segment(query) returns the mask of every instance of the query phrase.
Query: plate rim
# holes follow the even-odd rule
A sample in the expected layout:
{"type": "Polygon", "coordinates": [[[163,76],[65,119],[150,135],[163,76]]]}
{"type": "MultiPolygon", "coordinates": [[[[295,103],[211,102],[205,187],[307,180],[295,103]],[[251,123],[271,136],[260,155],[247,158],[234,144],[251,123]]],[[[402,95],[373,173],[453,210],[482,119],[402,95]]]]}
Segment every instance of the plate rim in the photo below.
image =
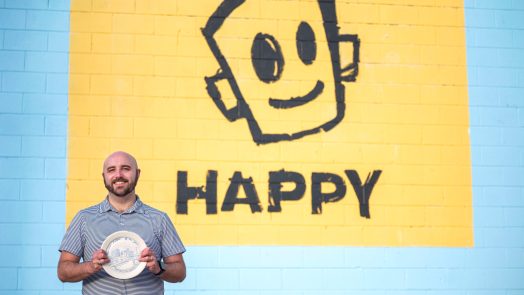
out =
{"type": "MultiPolygon", "coordinates": [[[[147,247],[144,240],[135,232],[124,230],[114,232],[106,237],[102,244],[101,249],[105,251],[109,258],[109,253],[107,253],[107,249],[110,243],[115,239],[119,237],[127,237],[132,239],[138,243],[139,251],[141,251],[147,247]]],[[[146,265],[146,262],[139,262],[139,265],[133,270],[126,273],[117,273],[113,272],[111,268],[109,263],[102,265],[103,269],[111,276],[118,279],[130,279],[135,277],[142,272],[146,265]]]]}

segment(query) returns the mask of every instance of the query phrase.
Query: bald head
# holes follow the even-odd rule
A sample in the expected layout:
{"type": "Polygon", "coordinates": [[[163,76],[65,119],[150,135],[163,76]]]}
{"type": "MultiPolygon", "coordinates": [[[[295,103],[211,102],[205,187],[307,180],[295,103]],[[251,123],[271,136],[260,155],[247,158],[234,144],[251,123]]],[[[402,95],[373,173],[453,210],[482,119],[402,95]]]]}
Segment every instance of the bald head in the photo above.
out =
{"type": "Polygon", "coordinates": [[[117,151],[108,156],[104,162],[102,175],[104,179],[104,183],[110,194],[110,196],[123,197],[130,196],[134,196],[134,190],[140,175],[140,170],[138,167],[136,159],[128,153],[121,151],[117,151]]]}
{"type": "Polygon", "coordinates": [[[128,162],[133,168],[138,169],[138,167],[136,159],[130,154],[126,152],[122,151],[116,151],[108,156],[104,162],[103,167],[103,171],[106,171],[107,167],[111,164],[116,160],[123,160],[128,162]]]}

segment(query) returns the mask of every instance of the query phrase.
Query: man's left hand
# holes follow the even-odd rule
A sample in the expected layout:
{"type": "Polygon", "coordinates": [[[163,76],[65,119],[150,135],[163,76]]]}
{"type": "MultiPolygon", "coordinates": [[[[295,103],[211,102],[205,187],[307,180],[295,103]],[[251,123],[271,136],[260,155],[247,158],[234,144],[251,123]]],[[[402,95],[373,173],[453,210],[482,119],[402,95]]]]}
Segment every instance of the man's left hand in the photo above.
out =
{"type": "Polygon", "coordinates": [[[156,257],[154,251],[147,247],[141,252],[140,259],[138,260],[142,262],[146,262],[146,268],[148,268],[148,270],[154,274],[160,273],[160,269],[161,270],[156,257]]]}

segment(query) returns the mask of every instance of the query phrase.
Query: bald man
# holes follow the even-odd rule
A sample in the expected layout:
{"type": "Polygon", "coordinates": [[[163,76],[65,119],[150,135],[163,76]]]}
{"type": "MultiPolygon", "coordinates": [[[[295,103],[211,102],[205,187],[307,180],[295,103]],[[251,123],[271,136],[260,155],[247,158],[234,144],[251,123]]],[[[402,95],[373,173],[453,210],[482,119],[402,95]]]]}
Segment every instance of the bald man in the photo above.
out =
{"type": "Polygon", "coordinates": [[[103,180],[108,193],[107,197],[99,204],[79,211],[72,221],[64,237],[59,249],[60,257],[57,270],[59,279],[64,282],[74,282],[83,281],[82,288],[82,294],[106,294],[147,295],[164,293],[164,281],[171,282],[181,282],[186,277],[186,268],[182,255],[185,249],[170,219],[166,214],[143,203],[135,192],[135,188],[140,176],[140,171],[136,159],[126,152],[119,151],[109,155],[103,164],[103,180]],[[110,262],[106,252],[100,248],[106,237],[113,233],[122,230],[130,231],[136,233],[143,238],[147,246],[140,254],[139,261],[147,263],[145,269],[136,277],[129,279],[117,279],[107,274],[103,269],[103,265],[110,262]]]}

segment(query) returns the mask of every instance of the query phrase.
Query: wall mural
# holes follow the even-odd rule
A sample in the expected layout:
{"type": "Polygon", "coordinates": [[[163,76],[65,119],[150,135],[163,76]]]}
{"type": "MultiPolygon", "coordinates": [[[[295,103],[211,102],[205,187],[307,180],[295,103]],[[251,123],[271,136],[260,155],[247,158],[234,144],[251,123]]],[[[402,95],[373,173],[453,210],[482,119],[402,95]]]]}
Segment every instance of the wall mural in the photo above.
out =
{"type": "Polygon", "coordinates": [[[148,203],[168,213],[187,245],[345,245],[368,246],[471,246],[473,242],[471,195],[471,174],[463,4],[448,8],[429,4],[414,12],[412,6],[382,3],[378,0],[361,1],[309,0],[211,0],[202,5],[188,1],[167,1],[154,0],[118,3],[71,1],[68,169],[66,218],[68,222],[79,209],[99,202],[105,193],[100,174],[102,160],[113,150],[125,150],[135,155],[142,170],[137,192],[148,203]]]}
{"type": "MultiPolygon", "coordinates": [[[[344,118],[346,106],[344,81],[355,81],[358,74],[359,48],[359,40],[357,34],[340,34],[337,21],[335,1],[317,1],[322,15],[323,25],[331,60],[335,93],[327,93],[326,95],[335,99],[336,115],[332,118],[318,126],[314,126],[305,130],[294,130],[289,133],[269,133],[262,130],[248,103],[244,97],[230,65],[220,49],[220,46],[214,36],[231,14],[246,1],[239,0],[225,0],[217,9],[209,19],[202,31],[210,48],[221,67],[214,76],[206,77],[207,90],[213,101],[225,117],[231,122],[241,118],[246,119],[254,141],[258,144],[271,143],[286,140],[294,140],[323,131],[328,131],[335,127],[344,118]],[[237,100],[237,105],[228,109],[221,99],[221,95],[216,85],[217,82],[223,79],[227,80],[237,100]],[[351,42],[353,49],[352,61],[347,65],[341,65],[339,46],[341,42],[351,42]]],[[[278,82],[284,69],[285,61],[279,42],[273,35],[259,32],[254,37],[251,49],[251,56],[253,67],[258,78],[265,83],[273,83],[278,82]]],[[[315,36],[315,32],[307,22],[302,21],[297,28],[296,37],[296,48],[298,57],[306,65],[310,65],[315,61],[317,49],[315,36]]],[[[324,81],[317,80],[314,87],[307,94],[286,98],[268,98],[269,105],[276,109],[285,109],[299,107],[317,98],[324,91],[324,81]]]]}

